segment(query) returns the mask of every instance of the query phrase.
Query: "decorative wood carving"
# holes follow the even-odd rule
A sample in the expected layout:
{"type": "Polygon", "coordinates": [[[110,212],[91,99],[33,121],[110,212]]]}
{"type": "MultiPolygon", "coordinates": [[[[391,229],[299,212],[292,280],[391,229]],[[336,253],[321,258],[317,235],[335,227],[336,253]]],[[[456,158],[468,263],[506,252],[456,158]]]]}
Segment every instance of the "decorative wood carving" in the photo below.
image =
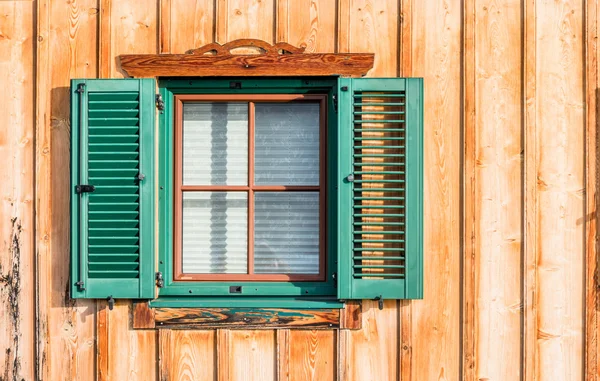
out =
{"type": "Polygon", "coordinates": [[[299,48],[283,42],[272,45],[262,40],[250,39],[240,39],[225,44],[211,43],[199,48],[191,50],[184,54],[133,54],[120,56],[121,67],[130,77],[151,77],[238,76],[327,76],[336,75],[356,77],[364,76],[373,66],[374,60],[374,53],[303,53],[305,48],[299,48]],[[233,54],[232,51],[240,48],[257,48],[263,52],[259,54],[233,54]]]}

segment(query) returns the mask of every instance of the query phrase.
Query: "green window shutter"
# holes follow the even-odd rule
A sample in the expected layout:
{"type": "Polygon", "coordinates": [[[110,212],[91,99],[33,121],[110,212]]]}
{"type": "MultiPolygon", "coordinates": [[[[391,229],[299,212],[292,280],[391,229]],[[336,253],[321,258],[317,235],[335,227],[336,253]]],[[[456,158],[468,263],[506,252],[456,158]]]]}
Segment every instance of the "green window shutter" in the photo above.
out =
{"type": "Polygon", "coordinates": [[[77,79],[71,81],[71,297],[76,298],[154,298],[154,175],[155,81],[151,79],[99,79],[85,80],[77,79]],[[78,186],[90,185],[96,188],[90,192],[88,188],[78,192],[78,186]]]}
{"type": "Polygon", "coordinates": [[[338,160],[337,187],[339,192],[337,217],[339,229],[338,244],[338,268],[339,274],[338,297],[342,299],[405,299],[422,298],[423,288],[422,190],[423,186],[423,81],[419,78],[339,78],[338,160]]]}

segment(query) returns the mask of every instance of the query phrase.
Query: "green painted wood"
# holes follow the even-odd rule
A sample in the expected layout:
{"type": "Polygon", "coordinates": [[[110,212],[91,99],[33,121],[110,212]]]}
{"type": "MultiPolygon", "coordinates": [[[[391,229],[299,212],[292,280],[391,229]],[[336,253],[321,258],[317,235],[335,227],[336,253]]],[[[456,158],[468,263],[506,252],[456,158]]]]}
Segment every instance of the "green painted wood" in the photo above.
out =
{"type": "Polygon", "coordinates": [[[339,164],[337,168],[338,210],[336,216],[338,223],[338,269],[339,275],[338,298],[343,299],[404,299],[423,298],[423,240],[422,236],[423,148],[423,80],[416,78],[340,78],[338,83],[339,95],[338,134],[338,156],[339,164]],[[390,119],[390,115],[402,115],[402,119],[390,119]],[[378,149],[377,153],[370,153],[369,149],[378,149]],[[386,145],[376,145],[380,140],[386,145]],[[394,171],[394,166],[402,170],[394,171]]]}
{"type": "Polygon", "coordinates": [[[71,296],[75,298],[114,298],[149,299],[154,297],[154,180],[155,81],[151,79],[76,79],[71,82],[71,264],[71,296]],[[95,192],[76,194],[75,186],[80,184],[95,185],[95,192]],[[146,175],[142,181],[137,178],[139,174],[146,175]],[[83,84],[83,92],[76,91],[83,84]]]}

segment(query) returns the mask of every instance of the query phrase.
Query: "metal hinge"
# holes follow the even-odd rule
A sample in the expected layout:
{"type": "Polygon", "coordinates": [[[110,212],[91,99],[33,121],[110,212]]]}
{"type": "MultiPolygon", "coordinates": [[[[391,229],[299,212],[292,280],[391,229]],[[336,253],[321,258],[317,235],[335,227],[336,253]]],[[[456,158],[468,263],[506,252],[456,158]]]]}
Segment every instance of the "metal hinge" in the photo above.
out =
{"type": "Polygon", "coordinates": [[[159,111],[164,111],[165,107],[165,104],[161,94],[156,94],[155,99],[156,106],[159,111]]]}
{"type": "Polygon", "coordinates": [[[376,297],[375,296],[374,300],[378,301],[378,306],[379,310],[383,310],[384,304],[383,300],[382,295],[380,295],[376,297]]]}
{"type": "Polygon", "coordinates": [[[79,292],[80,291],[85,291],[86,289],[84,285],[84,282],[83,281],[79,281],[74,284],[78,287],[79,292]]]}
{"type": "Polygon", "coordinates": [[[334,110],[337,114],[338,111],[338,98],[336,94],[335,93],[332,97],[334,110]]]}
{"type": "Polygon", "coordinates": [[[76,185],[75,190],[77,194],[85,193],[90,192],[94,192],[95,190],[95,186],[93,185],[76,185]]]}
{"type": "Polygon", "coordinates": [[[115,300],[112,295],[110,296],[108,296],[107,299],[106,298],[108,304],[109,310],[113,310],[114,304],[115,304],[115,300]]]}
{"type": "Polygon", "coordinates": [[[156,281],[156,285],[158,288],[162,288],[164,287],[164,283],[163,276],[161,272],[156,272],[156,277],[155,275],[156,281]]]}
{"type": "Polygon", "coordinates": [[[337,288],[337,282],[338,284],[337,277],[337,273],[334,272],[332,275],[333,283],[334,283],[334,287],[337,288]]]}
{"type": "Polygon", "coordinates": [[[75,92],[80,94],[85,92],[85,83],[79,83],[76,90],[75,91],[75,92]]]}

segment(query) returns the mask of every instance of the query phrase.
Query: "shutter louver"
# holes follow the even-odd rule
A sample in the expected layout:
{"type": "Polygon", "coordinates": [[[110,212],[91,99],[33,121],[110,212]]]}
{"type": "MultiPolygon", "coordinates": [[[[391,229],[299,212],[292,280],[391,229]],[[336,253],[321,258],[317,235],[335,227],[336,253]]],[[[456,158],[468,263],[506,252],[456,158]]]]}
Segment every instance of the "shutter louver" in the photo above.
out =
{"type": "Polygon", "coordinates": [[[339,119],[340,171],[338,175],[340,228],[339,257],[340,285],[338,289],[340,299],[402,299],[422,297],[422,80],[397,78],[381,79],[353,79],[341,78],[339,87],[340,105],[339,119]]]}
{"type": "Polygon", "coordinates": [[[155,108],[154,104],[155,82],[151,79],[129,79],[109,80],[98,79],[94,80],[73,80],[71,84],[72,165],[71,222],[72,226],[71,271],[72,298],[154,298],[154,194],[153,187],[155,108]],[[78,192],[77,185],[90,185],[89,191],[78,192]]]}

